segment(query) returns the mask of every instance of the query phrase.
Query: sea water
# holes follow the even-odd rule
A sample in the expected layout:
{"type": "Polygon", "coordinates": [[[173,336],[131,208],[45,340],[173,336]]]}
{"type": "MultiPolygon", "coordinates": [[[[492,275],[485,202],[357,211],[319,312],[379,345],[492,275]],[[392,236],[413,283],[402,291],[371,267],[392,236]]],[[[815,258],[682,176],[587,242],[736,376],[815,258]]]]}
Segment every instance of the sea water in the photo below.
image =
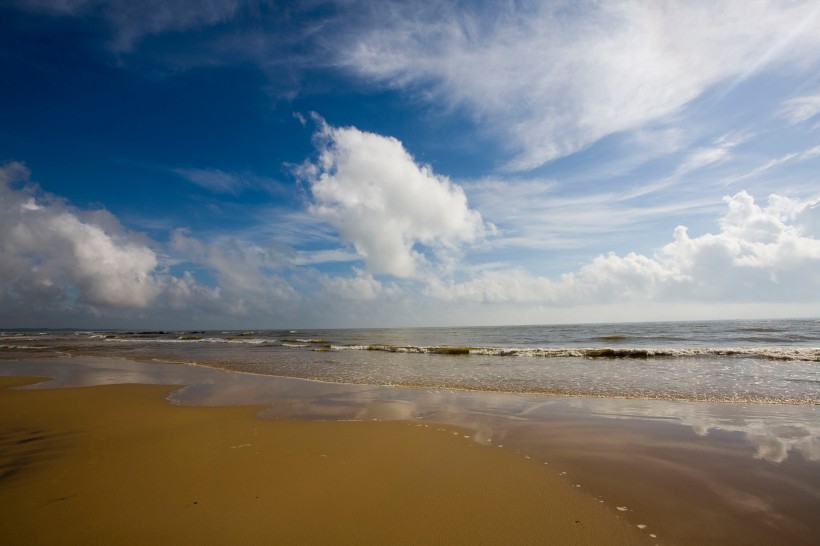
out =
{"type": "Polygon", "coordinates": [[[49,354],[113,356],[201,365],[251,373],[352,384],[381,385],[502,392],[520,392],[599,397],[770,403],[812,405],[820,404],[820,319],[795,320],[757,320],[520,326],[306,330],[302,329],[227,331],[79,331],[3,332],[0,336],[0,358],[42,357],[49,354]]]}

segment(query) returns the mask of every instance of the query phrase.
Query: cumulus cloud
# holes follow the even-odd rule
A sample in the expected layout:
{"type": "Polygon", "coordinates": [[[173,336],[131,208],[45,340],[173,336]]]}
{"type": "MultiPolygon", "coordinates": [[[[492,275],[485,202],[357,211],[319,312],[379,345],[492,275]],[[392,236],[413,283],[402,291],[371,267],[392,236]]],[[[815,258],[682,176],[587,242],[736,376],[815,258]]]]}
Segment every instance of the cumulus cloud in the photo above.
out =
{"type": "Polygon", "coordinates": [[[85,212],[74,209],[53,196],[43,195],[29,183],[29,170],[21,163],[9,163],[0,168],[0,298],[22,298],[32,303],[44,305],[75,301],[97,306],[146,308],[153,303],[162,289],[157,256],[141,237],[126,231],[113,216],[104,211],[85,212]]]}
{"type": "Polygon", "coordinates": [[[575,272],[565,274],[557,281],[529,274],[523,270],[505,271],[485,271],[464,282],[431,282],[428,289],[432,295],[445,299],[464,299],[483,302],[540,302],[561,305],[576,305],[619,302],[689,301],[716,302],[809,301],[820,292],[820,199],[799,200],[771,194],[765,207],[759,206],[747,192],[724,198],[728,209],[721,220],[719,233],[692,237],[685,226],[675,228],[673,240],[652,256],[630,253],[623,257],[612,253],[599,256],[575,272]]]}
{"type": "MultiPolygon", "coordinates": [[[[339,49],[338,63],[364,77],[391,87],[413,90],[424,88],[424,98],[466,108],[480,124],[503,132],[514,156],[507,167],[514,170],[527,170],[582,149],[607,135],[642,127],[666,118],[719,84],[730,87],[776,63],[809,71],[820,58],[820,34],[814,31],[820,10],[814,1],[761,1],[691,2],[626,0],[606,2],[585,1],[572,4],[539,2],[463,4],[381,2],[372,6],[372,25],[351,33],[348,47],[339,49]]],[[[807,115],[804,103],[798,117],[807,115]]]]}
{"type": "Polygon", "coordinates": [[[332,297],[358,301],[371,301],[383,296],[390,296],[399,294],[402,291],[394,284],[385,285],[374,277],[369,273],[357,268],[353,268],[354,276],[346,277],[338,277],[324,276],[321,282],[327,293],[332,297]]]}
{"type": "Polygon", "coordinates": [[[345,242],[353,245],[371,273],[384,273],[407,278],[420,275],[430,264],[430,257],[442,262],[461,245],[481,239],[485,229],[480,214],[469,207],[463,189],[445,177],[435,174],[429,166],[419,165],[398,140],[349,127],[343,128],[332,127],[320,120],[316,138],[319,159],[297,168],[298,175],[309,184],[312,197],[310,212],[335,228],[345,242]]]}
{"type": "Polygon", "coordinates": [[[184,230],[173,231],[167,250],[140,234],[127,231],[113,215],[104,210],[88,211],[78,210],[56,196],[43,193],[29,181],[30,173],[22,163],[9,163],[0,168],[0,307],[23,309],[33,317],[38,313],[60,312],[79,318],[114,316],[118,310],[142,310],[145,316],[166,320],[169,312],[190,319],[201,314],[203,320],[233,316],[266,316],[280,312],[282,303],[297,301],[300,296],[280,273],[289,265],[291,258],[287,248],[270,245],[266,247],[228,238],[204,244],[184,230]],[[191,269],[171,275],[170,266],[181,261],[191,269]],[[214,285],[203,284],[200,275],[216,277],[214,285]]]}
{"type": "Polygon", "coordinates": [[[195,238],[185,228],[173,231],[170,247],[199,268],[205,267],[216,276],[220,299],[229,312],[240,315],[251,314],[266,314],[282,302],[297,301],[300,296],[280,273],[287,266],[289,249],[272,245],[266,247],[241,241],[231,237],[225,237],[211,242],[205,243],[195,238]]]}

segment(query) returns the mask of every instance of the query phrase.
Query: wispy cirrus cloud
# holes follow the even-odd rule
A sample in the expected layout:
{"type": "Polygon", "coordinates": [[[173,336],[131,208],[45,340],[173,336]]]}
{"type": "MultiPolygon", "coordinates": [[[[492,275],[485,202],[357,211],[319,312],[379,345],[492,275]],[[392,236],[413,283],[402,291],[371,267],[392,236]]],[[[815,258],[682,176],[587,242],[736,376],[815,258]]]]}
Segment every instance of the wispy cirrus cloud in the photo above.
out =
{"type": "Polygon", "coordinates": [[[750,138],[750,135],[738,134],[740,135],[725,135],[718,138],[709,146],[701,147],[691,151],[685,159],[675,171],[674,176],[683,176],[691,172],[728,160],[732,149],[750,138]]]}
{"type": "MultiPolygon", "coordinates": [[[[297,3],[287,6],[267,6],[257,0],[155,1],[135,3],[122,0],[63,0],[59,2],[19,0],[15,3],[30,10],[75,17],[103,16],[112,34],[111,47],[118,53],[138,54],[140,42],[146,37],[174,32],[183,35],[188,47],[164,52],[160,62],[183,66],[240,62],[255,65],[269,75],[277,96],[298,97],[301,72],[337,68],[375,85],[405,92],[450,118],[466,117],[486,138],[502,145],[507,154],[503,167],[511,171],[526,171],[584,149],[606,137],[650,129],[659,134],[687,108],[710,93],[719,96],[775,65],[781,71],[812,73],[820,60],[820,39],[814,31],[820,18],[820,7],[811,0],[692,2],[633,0],[563,2],[416,2],[336,0],[297,3]]],[[[783,104],[782,115],[794,124],[817,115],[817,95],[792,98],[783,104]]]]}
{"type": "Polygon", "coordinates": [[[820,94],[797,97],[788,100],[783,103],[779,111],[779,115],[785,119],[791,124],[795,125],[812,119],[820,114],[820,94]]]}
{"type": "Polygon", "coordinates": [[[275,180],[250,173],[234,173],[212,168],[177,168],[172,171],[194,184],[217,194],[228,194],[237,195],[247,189],[257,189],[274,192],[284,192],[283,185],[275,180]]]}
{"type": "Polygon", "coordinates": [[[674,114],[718,84],[734,85],[774,63],[798,70],[811,70],[820,58],[820,35],[813,31],[820,9],[815,2],[656,2],[627,0],[612,2],[579,2],[570,7],[561,3],[491,3],[476,5],[383,2],[372,8],[372,19],[380,23],[351,35],[349,47],[339,49],[338,64],[382,85],[419,92],[420,97],[467,109],[478,125],[500,131],[512,157],[506,167],[512,170],[529,170],[556,158],[577,152],[609,134],[636,129],[674,114]]]}
{"type": "Polygon", "coordinates": [[[758,165],[750,169],[741,171],[720,179],[720,184],[724,186],[737,183],[742,181],[756,178],[776,168],[787,164],[812,160],[820,155],[820,145],[800,151],[789,152],[779,156],[769,159],[758,165]]]}

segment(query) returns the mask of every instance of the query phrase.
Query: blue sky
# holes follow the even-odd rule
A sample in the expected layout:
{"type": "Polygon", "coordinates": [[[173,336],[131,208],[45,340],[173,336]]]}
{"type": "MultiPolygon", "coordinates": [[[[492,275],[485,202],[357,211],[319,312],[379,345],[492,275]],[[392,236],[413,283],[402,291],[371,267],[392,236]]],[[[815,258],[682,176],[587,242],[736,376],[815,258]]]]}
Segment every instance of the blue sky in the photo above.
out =
{"type": "Polygon", "coordinates": [[[820,6],[814,1],[406,2],[209,0],[197,1],[11,0],[0,8],[0,327],[67,326],[86,328],[242,328],[463,325],[820,316],[820,6]]]}

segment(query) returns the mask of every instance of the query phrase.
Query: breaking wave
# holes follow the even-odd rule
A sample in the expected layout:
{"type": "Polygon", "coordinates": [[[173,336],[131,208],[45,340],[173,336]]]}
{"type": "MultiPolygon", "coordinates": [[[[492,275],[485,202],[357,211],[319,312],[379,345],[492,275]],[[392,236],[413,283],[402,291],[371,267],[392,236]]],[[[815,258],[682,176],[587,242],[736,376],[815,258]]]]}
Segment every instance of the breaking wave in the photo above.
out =
{"type": "Polygon", "coordinates": [[[356,350],[379,351],[398,353],[411,353],[462,356],[471,355],[494,356],[509,356],[553,358],[630,359],[709,357],[748,357],[775,360],[795,360],[820,362],[820,348],[784,348],[780,347],[762,348],[624,348],[578,348],[572,347],[560,348],[508,348],[486,347],[443,347],[364,345],[331,345],[331,350],[356,350]]]}

